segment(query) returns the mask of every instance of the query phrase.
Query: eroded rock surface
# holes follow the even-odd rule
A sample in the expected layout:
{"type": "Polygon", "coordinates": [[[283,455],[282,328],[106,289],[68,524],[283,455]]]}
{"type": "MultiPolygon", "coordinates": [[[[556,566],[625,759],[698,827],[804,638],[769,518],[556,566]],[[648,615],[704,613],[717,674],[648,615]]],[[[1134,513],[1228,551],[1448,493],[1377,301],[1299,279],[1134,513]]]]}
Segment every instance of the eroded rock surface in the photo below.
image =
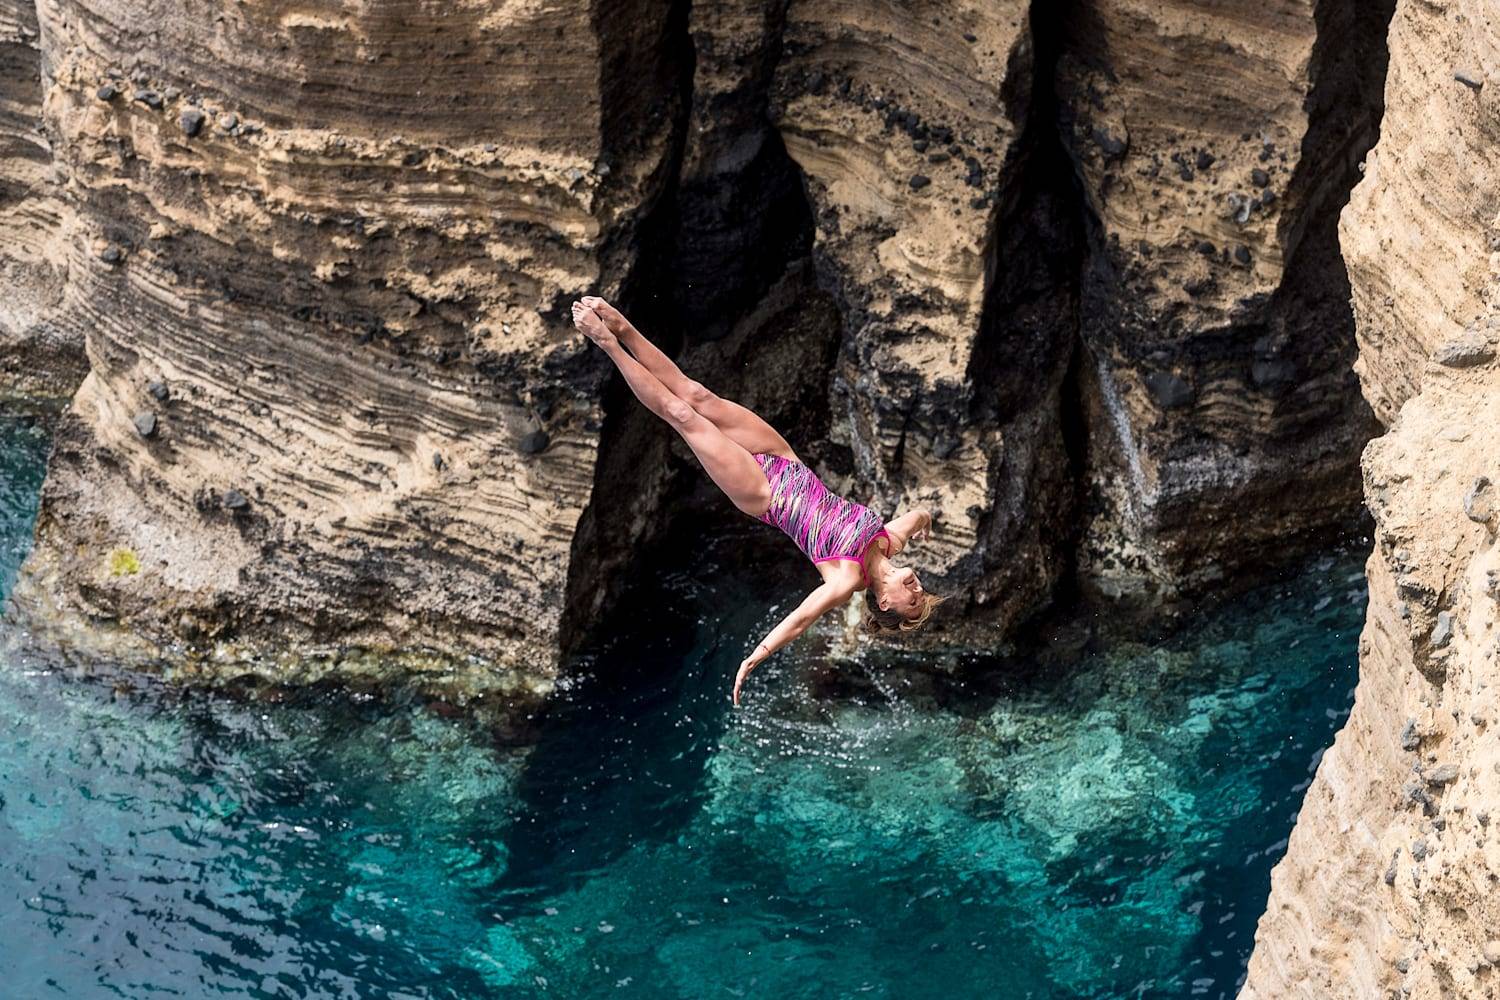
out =
{"type": "Polygon", "coordinates": [[[53,301],[44,314],[66,337],[87,336],[90,372],[60,429],[24,598],[58,616],[119,625],[174,658],[189,647],[207,675],[251,669],[285,680],[377,671],[381,651],[403,650],[410,670],[455,688],[545,691],[564,647],[588,630],[676,508],[702,478],[567,325],[566,302],[586,290],[613,296],[703,382],[763,409],[835,487],[890,513],[918,504],[940,512],[938,536],[912,556],[931,586],[954,597],[945,642],[1002,642],[1061,593],[1145,604],[1240,583],[1347,522],[1365,413],[1347,371],[1352,343],[1332,220],[1374,121],[1366,45],[1379,18],[1347,0],[1222,8],[1101,0],[1062,7],[969,0],[700,0],[694,3],[431,4],[387,0],[356,12],[289,3],[164,5],[146,0],[41,0],[36,35],[14,52],[40,56],[39,97],[51,164],[53,301]]]}
{"type": "Polygon", "coordinates": [[[6,293],[0,296],[0,393],[67,397],[86,374],[81,331],[61,314],[65,268],[61,250],[66,214],[55,185],[50,144],[41,131],[41,93],[39,36],[33,0],[0,0],[0,286],[6,293]]]}
{"type": "Polygon", "coordinates": [[[1068,206],[1053,205],[1034,173],[1066,166],[1040,162],[1052,146],[1049,119],[1031,120],[1050,106],[1033,88],[1038,72],[1028,3],[897,4],[794,2],[787,13],[786,55],[778,68],[776,118],[788,150],[804,172],[815,216],[817,266],[843,307],[845,338],[832,383],[838,440],[850,448],[858,480],[888,512],[920,504],[942,511],[942,532],[921,556],[923,568],[1004,629],[1039,607],[1068,565],[1064,550],[1073,501],[1063,429],[1062,386],[1074,345],[1071,283],[1076,250],[1068,206]]]}
{"type": "Polygon", "coordinates": [[[1058,79],[1062,118],[1093,223],[1083,277],[1084,396],[1089,424],[1088,514],[1079,556],[1085,585],[1138,603],[1206,591],[1325,532],[1356,502],[1354,457],[1375,426],[1354,388],[1352,323],[1333,224],[1378,126],[1388,3],[1295,2],[1272,5],[1246,0],[1206,7],[1194,2],[1098,0],[1073,6],[1066,23],[1058,79]]]}
{"type": "Polygon", "coordinates": [[[1500,254],[1494,253],[1500,140],[1500,30],[1490,5],[1474,0],[1442,4],[1400,0],[1390,36],[1391,62],[1381,139],[1341,220],[1341,241],[1349,263],[1360,341],[1359,371],[1368,399],[1391,428],[1363,454],[1365,498],[1377,524],[1376,547],[1369,562],[1370,605],[1360,645],[1360,679],[1352,716],[1319,766],[1282,862],[1276,868],[1244,991],[1245,998],[1493,997],[1500,989],[1500,845],[1493,825],[1500,820],[1500,565],[1492,484],[1500,480],[1500,368],[1494,361],[1500,338],[1500,254]]]}
{"type": "Polygon", "coordinates": [[[600,416],[600,366],[563,321],[569,298],[595,288],[613,293],[634,263],[630,236],[665,188],[672,144],[674,69],[665,60],[666,27],[653,4],[526,5],[383,3],[359,15],[292,4],[52,2],[39,5],[41,46],[46,56],[45,113],[68,206],[65,307],[87,334],[90,370],[57,435],[30,571],[32,590],[95,622],[117,622],[165,647],[185,641],[232,661],[296,650],[296,679],[361,668],[342,649],[401,650],[411,667],[466,689],[544,689],[553,673],[573,529],[591,496],[600,416]]]}

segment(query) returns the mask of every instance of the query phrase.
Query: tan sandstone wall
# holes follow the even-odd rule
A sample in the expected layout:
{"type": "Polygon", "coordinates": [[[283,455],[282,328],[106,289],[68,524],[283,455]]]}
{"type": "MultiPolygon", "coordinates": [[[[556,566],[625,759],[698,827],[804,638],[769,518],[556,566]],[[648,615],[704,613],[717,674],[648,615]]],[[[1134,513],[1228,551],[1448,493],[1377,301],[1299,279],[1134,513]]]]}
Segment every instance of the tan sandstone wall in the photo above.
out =
{"type": "Polygon", "coordinates": [[[58,432],[29,571],[33,592],[96,624],[115,622],[163,647],[190,642],[223,674],[238,661],[295,649],[299,678],[364,669],[340,650],[401,648],[409,666],[466,689],[546,688],[552,675],[573,531],[591,495],[599,431],[601,370],[565,321],[568,300],[588,290],[614,291],[630,270],[632,232],[664,188],[671,149],[672,75],[657,5],[628,3],[448,4],[382,0],[355,14],[336,4],[44,0],[39,6],[46,117],[66,202],[63,309],[86,337],[90,372],[58,432]]]}
{"type": "Polygon", "coordinates": [[[1079,555],[1084,582],[1106,595],[1149,604],[1229,586],[1243,573],[1312,543],[1358,501],[1354,457],[1375,428],[1350,375],[1354,336],[1333,225],[1363,152],[1375,140],[1388,3],[1238,0],[1207,5],[1191,0],[1093,0],[1070,7],[1058,72],[1060,116],[1093,222],[1083,277],[1081,328],[1089,440],[1087,521],[1079,555]]]}
{"type": "Polygon", "coordinates": [[[35,7],[32,0],[0,0],[0,286],[6,293],[0,296],[0,393],[67,397],[86,374],[81,333],[60,315],[66,271],[61,249],[65,210],[57,192],[50,145],[41,128],[41,57],[35,7]]]}
{"type": "MultiPolygon", "coordinates": [[[[1056,599],[1077,592],[1146,609],[1230,589],[1341,528],[1354,508],[1354,453],[1370,427],[1348,368],[1353,344],[1332,220],[1374,122],[1365,55],[1373,6],[1340,0],[1199,5],[1105,0],[1056,7],[1013,0],[698,0],[690,4],[382,0],[369,4],[43,0],[4,72],[31,79],[43,125],[3,177],[48,176],[24,211],[51,278],[8,282],[48,291],[39,326],[86,347],[90,370],[59,431],[22,604],[74,636],[143,637],[145,652],[211,678],[246,672],[288,681],[414,671],[441,688],[539,693],[667,531],[671,512],[718,504],[668,431],[640,411],[566,322],[567,301],[588,290],[614,296],[698,378],[765,411],[836,488],[891,514],[917,504],[939,511],[938,537],[912,555],[930,587],[953,596],[935,642],[992,649],[1056,599]]],[[[0,264],[21,244],[0,221],[0,264]]]]}
{"type": "Polygon", "coordinates": [[[1500,20],[1484,0],[1400,0],[1390,34],[1391,62],[1381,139],[1341,221],[1340,233],[1353,287],[1360,351],[1358,368],[1367,398],[1390,428],[1364,454],[1364,489],[1378,529],[1369,566],[1370,606],[1360,645],[1360,678],[1353,713],[1318,769],[1283,860],[1276,868],[1243,995],[1247,998],[1480,998],[1500,994],[1500,681],[1500,554],[1496,545],[1500,444],[1500,228],[1500,20]]]}

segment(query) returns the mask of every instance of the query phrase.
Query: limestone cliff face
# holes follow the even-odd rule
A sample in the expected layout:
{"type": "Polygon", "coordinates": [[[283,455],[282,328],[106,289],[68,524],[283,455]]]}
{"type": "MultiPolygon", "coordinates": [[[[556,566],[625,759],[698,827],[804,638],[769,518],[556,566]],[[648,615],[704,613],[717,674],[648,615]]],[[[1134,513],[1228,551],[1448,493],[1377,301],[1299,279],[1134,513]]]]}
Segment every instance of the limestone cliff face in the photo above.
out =
{"type": "Polygon", "coordinates": [[[1089,437],[1088,510],[1080,556],[1085,583],[1113,596],[1148,602],[1212,588],[1325,530],[1357,501],[1353,458],[1374,427],[1353,386],[1353,325],[1333,226],[1362,154],[1374,142],[1384,64],[1383,35],[1391,4],[1240,0],[1224,3],[1101,0],[1075,5],[1066,23],[1058,79],[1064,127],[1092,219],[1083,278],[1081,329],[1089,437]]]}
{"type": "Polygon", "coordinates": [[[409,664],[469,689],[545,688],[553,669],[573,531],[591,494],[600,419],[600,368],[563,323],[568,299],[593,288],[613,293],[632,268],[631,235],[666,185],[674,111],[663,24],[651,4],[379,4],[358,15],[304,3],[232,4],[46,0],[39,7],[46,119],[68,208],[63,309],[87,335],[90,370],[57,435],[30,572],[34,591],[94,620],[115,621],[163,646],[185,641],[235,661],[296,649],[302,677],[360,669],[342,649],[401,650],[409,664]]]}
{"type": "Polygon", "coordinates": [[[1500,364],[1500,263],[1495,179],[1500,167],[1500,25],[1485,2],[1400,0],[1390,34],[1390,69],[1381,139],[1341,221],[1340,234],[1352,281],[1364,392],[1390,429],[1363,454],[1365,496],[1378,528],[1369,566],[1370,606],[1360,645],[1360,678],[1353,714],[1318,768],[1283,861],[1277,866],[1243,995],[1248,998],[1494,997],[1500,981],[1500,755],[1500,640],[1500,553],[1495,542],[1500,523],[1500,364]]]}
{"type": "Polygon", "coordinates": [[[882,510],[924,505],[941,512],[942,530],[922,556],[925,569],[1005,628],[1040,606],[1067,565],[1063,550],[1074,502],[1062,425],[1062,386],[1073,347],[1072,296],[1067,273],[1077,246],[1033,179],[1050,121],[1027,129],[1039,101],[1029,5],[1021,2],[904,5],[793,0],[787,15],[785,57],[778,68],[776,120],[790,153],[804,173],[815,216],[817,267],[843,308],[844,338],[831,386],[839,441],[851,450],[857,481],[872,491],[882,510]]]}
{"type": "Polygon", "coordinates": [[[6,290],[0,298],[0,379],[4,392],[66,397],[74,391],[86,371],[81,332],[60,315],[66,273],[61,251],[65,210],[57,192],[49,142],[42,133],[39,36],[33,0],[0,0],[0,287],[6,290]]]}
{"type": "Polygon", "coordinates": [[[19,105],[4,134],[40,136],[3,173],[51,178],[24,201],[30,244],[0,222],[0,262],[44,241],[46,303],[29,327],[87,343],[89,372],[60,430],[23,599],[53,618],[112,624],[213,677],[248,670],[286,680],[361,673],[395,661],[455,690],[545,691],[564,647],[587,630],[698,477],[664,428],[643,415],[566,323],[567,300],[589,290],[613,296],[704,381],[763,410],[836,487],[891,513],[919,503],[939,511],[938,537],[913,555],[932,586],[954,596],[948,641],[994,643],[1074,587],[1143,604],[1206,593],[1309,544],[1348,517],[1365,414],[1348,372],[1353,339],[1331,221],[1371,132],[1375,106],[1363,47],[1380,19],[1352,0],[1216,7],[1095,0],[1061,8],[1015,0],[696,0],[691,4],[382,1],[359,9],[286,2],[42,0],[4,72],[32,82],[40,132],[19,105]]]}

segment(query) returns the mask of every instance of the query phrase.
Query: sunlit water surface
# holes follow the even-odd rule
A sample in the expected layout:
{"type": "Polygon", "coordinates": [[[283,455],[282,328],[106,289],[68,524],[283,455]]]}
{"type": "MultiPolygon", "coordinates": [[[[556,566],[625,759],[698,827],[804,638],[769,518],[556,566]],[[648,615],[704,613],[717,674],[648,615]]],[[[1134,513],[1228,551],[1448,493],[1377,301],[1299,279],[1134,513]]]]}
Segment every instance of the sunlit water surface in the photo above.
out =
{"type": "MultiPolygon", "coordinates": [[[[418,705],[380,705],[325,693],[298,705],[260,705],[82,680],[31,664],[3,665],[0,682],[0,992],[9,997],[775,997],[1227,997],[1235,994],[1276,862],[1318,758],[1350,707],[1363,593],[1357,562],[1331,557],[1156,648],[1126,648],[990,695],[809,698],[807,670],[773,662],[755,676],[748,707],[731,713],[725,687],[753,629],[771,620],[763,602],[733,599],[679,577],[654,581],[527,752],[500,748],[477,724],[442,719],[418,705]]],[[[13,419],[0,427],[0,515],[7,586],[25,546],[45,453],[44,436],[13,419]]]]}

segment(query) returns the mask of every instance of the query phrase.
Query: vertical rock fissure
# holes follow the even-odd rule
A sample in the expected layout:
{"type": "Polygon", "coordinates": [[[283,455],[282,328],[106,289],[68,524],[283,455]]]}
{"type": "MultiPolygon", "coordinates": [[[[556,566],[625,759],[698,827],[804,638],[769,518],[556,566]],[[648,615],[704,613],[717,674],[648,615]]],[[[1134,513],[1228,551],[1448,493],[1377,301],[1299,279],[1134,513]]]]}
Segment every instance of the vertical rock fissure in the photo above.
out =
{"type": "MultiPolygon", "coordinates": [[[[665,443],[649,414],[641,412],[617,373],[609,371],[601,395],[602,414],[591,499],[581,515],[570,546],[564,609],[559,628],[559,645],[565,655],[574,652],[588,636],[591,623],[619,597],[620,583],[638,542],[646,540],[664,489],[665,443]],[[630,497],[627,503],[600,503],[603,497],[630,497]]],[[[692,0],[674,0],[663,23],[664,42],[660,51],[675,54],[681,59],[658,79],[670,80],[670,91],[656,95],[655,100],[672,102],[667,116],[672,129],[666,167],[669,186],[633,232],[629,244],[604,248],[601,286],[616,286],[615,301],[624,309],[648,323],[656,300],[649,290],[661,273],[659,248],[671,231],[672,193],[681,168],[693,82],[692,50],[686,27],[692,0]]],[[[616,5],[605,3],[595,9],[594,29],[612,57],[601,60],[601,75],[617,74],[617,87],[601,86],[601,93],[626,91],[637,96],[647,85],[616,29],[621,16],[616,5]]],[[[632,140],[630,134],[611,128],[606,107],[604,166],[612,171],[618,148],[632,140]]],[[[607,368],[607,361],[594,359],[601,368],[607,368]]]]}
{"type": "MultiPolygon", "coordinates": [[[[634,265],[620,274],[617,301],[638,325],[693,376],[730,395],[742,396],[775,423],[796,416],[815,434],[827,419],[801,411],[806,400],[787,401],[772,383],[787,381],[778,370],[757,370],[805,355],[826,374],[802,371],[802,379],[824,385],[833,359],[821,343],[787,346],[804,330],[821,341],[819,316],[825,311],[806,264],[812,240],[812,214],[800,177],[768,115],[768,95],[781,44],[787,0],[759,6],[759,20],[723,18],[724,4],[678,1],[668,14],[666,49],[681,56],[672,71],[673,133],[667,190],[633,236],[634,265]]],[[[659,535],[679,512],[695,506],[688,497],[699,483],[688,462],[674,457],[674,434],[638,405],[616,374],[607,382],[593,497],[573,542],[563,641],[565,652],[577,651],[600,612],[619,597],[616,581],[671,556],[646,543],[659,535]],[[630,497],[629,503],[600,503],[600,499],[630,497]]]]}
{"type": "Polygon", "coordinates": [[[1058,130],[1058,102],[1054,82],[1067,7],[1036,0],[1028,13],[1032,43],[1028,52],[1015,53],[1001,98],[1008,106],[1024,106],[1022,131],[1006,175],[1016,178],[994,208],[986,253],[986,295],[968,380],[972,387],[970,419],[976,425],[997,428],[1007,440],[999,482],[1031,491],[1030,524],[1020,524],[1016,515],[1022,494],[996,496],[977,533],[995,558],[1004,559],[1018,530],[1028,530],[1050,564],[1035,583],[1052,601],[1065,600],[1074,589],[1076,545],[1086,449],[1086,426],[1079,416],[1078,368],[1080,363],[1079,290],[1085,255],[1086,202],[1058,130]],[[1025,448],[1036,474],[1023,478],[1007,474],[1013,455],[1025,448]],[[1028,55],[1030,66],[1016,65],[1028,55]]]}

